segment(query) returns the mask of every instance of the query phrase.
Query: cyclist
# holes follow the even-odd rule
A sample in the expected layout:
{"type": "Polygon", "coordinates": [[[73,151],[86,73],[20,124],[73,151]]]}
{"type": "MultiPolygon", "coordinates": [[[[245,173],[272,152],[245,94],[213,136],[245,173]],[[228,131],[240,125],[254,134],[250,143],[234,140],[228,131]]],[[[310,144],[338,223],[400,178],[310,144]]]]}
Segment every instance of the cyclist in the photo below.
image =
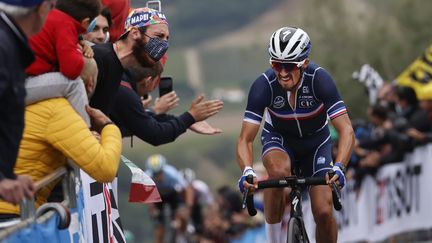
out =
{"type": "MultiPolygon", "coordinates": [[[[193,196],[191,202],[191,207],[189,210],[190,219],[193,227],[193,231],[196,237],[194,241],[199,242],[203,233],[204,228],[203,221],[204,221],[203,216],[203,210],[214,202],[213,196],[207,184],[203,181],[196,178],[196,173],[190,168],[183,168],[181,172],[187,183],[187,188],[191,190],[193,196]]],[[[189,218],[185,219],[189,221],[189,218]]]]}
{"type": "MultiPolygon", "coordinates": [[[[276,179],[291,175],[291,168],[298,167],[303,176],[325,176],[328,170],[332,169],[336,172],[334,176],[326,181],[329,185],[334,183],[341,188],[345,183],[344,171],[353,148],[354,142],[354,134],[346,108],[329,73],[321,67],[309,60],[308,56],[311,50],[311,44],[308,34],[300,28],[288,27],[282,27],[274,32],[270,38],[268,50],[270,55],[271,68],[267,70],[255,80],[249,91],[248,101],[237,146],[237,155],[238,163],[243,172],[239,182],[241,192],[246,188],[252,189],[257,186],[256,176],[252,167],[253,155],[253,143],[264,115],[265,119],[261,136],[262,150],[261,156],[270,179],[276,179]],[[331,151],[332,146],[328,124],[329,119],[339,134],[338,152],[335,159],[336,163],[333,163],[331,151]],[[254,175],[254,185],[248,183],[244,180],[248,174],[254,175]]],[[[314,186],[309,190],[314,218],[317,225],[316,234],[317,242],[336,242],[337,236],[336,222],[332,214],[332,194],[329,186],[314,186]]],[[[267,242],[281,242],[281,223],[285,201],[282,189],[264,189],[264,210],[266,221],[267,242]]]]}
{"type": "MultiPolygon", "coordinates": [[[[183,207],[184,203],[183,198],[194,198],[190,194],[190,190],[186,190],[187,186],[187,183],[181,173],[174,167],[166,163],[166,158],[160,154],[153,154],[147,160],[146,165],[147,169],[146,173],[154,179],[158,190],[161,196],[162,202],[149,205],[150,215],[154,218],[155,226],[155,242],[160,243],[164,242],[165,234],[173,237],[174,231],[166,231],[165,225],[173,223],[178,210],[183,207]],[[169,209],[165,208],[169,205],[169,209]],[[165,221],[169,218],[169,222],[165,221]]],[[[191,203],[186,206],[191,206],[191,203]]]]}

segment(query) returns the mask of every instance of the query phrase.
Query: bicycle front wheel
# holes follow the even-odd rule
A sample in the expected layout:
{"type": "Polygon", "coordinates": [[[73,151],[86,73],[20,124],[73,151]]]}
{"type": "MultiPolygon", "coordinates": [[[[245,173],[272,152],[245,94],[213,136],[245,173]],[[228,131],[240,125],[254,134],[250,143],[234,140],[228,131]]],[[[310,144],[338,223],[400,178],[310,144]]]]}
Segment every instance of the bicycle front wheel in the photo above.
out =
{"type": "Polygon", "coordinates": [[[289,221],[287,239],[287,243],[307,243],[307,237],[303,234],[302,227],[301,223],[299,219],[292,217],[289,221]]]}

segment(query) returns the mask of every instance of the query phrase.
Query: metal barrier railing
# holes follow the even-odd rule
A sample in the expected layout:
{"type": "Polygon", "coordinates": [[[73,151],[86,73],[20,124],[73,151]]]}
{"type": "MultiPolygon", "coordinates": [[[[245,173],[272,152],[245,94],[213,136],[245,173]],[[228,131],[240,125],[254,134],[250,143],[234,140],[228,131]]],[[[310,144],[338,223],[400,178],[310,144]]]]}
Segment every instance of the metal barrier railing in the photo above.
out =
{"type": "MultiPolygon", "coordinates": [[[[21,221],[15,225],[0,230],[0,240],[4,239],[13,233],[18,231],[27,227],[35,222],[39,223],[43,223],[52,217],[57,212],[46,208],[55,209],[60,209],[55,205],[59,203],[48,203],[47,207],[42,207],[43,205],[37,210],[35,210],[35,199],[33,198],[29,200],[22,200],[20,204],[20,215],[21,221]]],[[[62,181],[63,193],[64,199],[61,203],[62,207],[67,208],[72,208],[76,207],[76,191],[75,187],[77,179],[79,179],[79,169],[64,166],[57,169],[53,172],[40,180],[34,183],[35,190],[36,192],[49,184],[62,177],[64,177],[62,181]]],[[[59,227],[65,227],[62,219],[63,225],[59,225],[59,227]]],[[[69,216],[68,220],[70,220],[70,216],[69,216]]]]}
{"type": "MultiPolygon", "coordinates": [[[[65,175],[67,171],[66,167],[60,167],[52,173],[48,175],[40,180],[34,183],[35,191],[36,192],[37,192],[45,186],[61,177],[65,175]]],[[[35,213],[35,201],[34,197],[30,199],[23,199],[20,203],[20,217],[22,221],[26,220],[26,219],[34,217],[35,213]]]]}

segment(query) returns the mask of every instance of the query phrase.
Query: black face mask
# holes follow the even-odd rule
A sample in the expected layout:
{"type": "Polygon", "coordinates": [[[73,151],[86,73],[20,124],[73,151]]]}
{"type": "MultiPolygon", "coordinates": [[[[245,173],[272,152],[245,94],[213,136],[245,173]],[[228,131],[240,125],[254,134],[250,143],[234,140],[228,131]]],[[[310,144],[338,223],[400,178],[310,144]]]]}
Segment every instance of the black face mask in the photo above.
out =
{"type": "Polygon", "coordinates": [[[157,37],[151,37],[147,35],[146,36],[150,38],[148,42],[145,44],[144,49],[147,54],[156,62],[160,60],[169,48],[169,44],[168,41],[161,39],[157,37]]]}

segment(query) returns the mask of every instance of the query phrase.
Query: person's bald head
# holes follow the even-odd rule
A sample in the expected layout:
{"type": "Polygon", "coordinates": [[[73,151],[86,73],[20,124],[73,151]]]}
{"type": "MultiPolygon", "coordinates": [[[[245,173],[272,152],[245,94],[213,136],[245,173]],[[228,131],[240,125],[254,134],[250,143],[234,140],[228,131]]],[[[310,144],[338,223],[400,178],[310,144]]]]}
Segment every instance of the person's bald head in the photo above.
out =
{"type": "Polygon", "coordinates": [[[87,94],[89,98],[93,95],[97,82],[98,70],[96,62],[93,58],[89,58],[83,57],[84,59],[84,66],[80,76],[81,78],[84,82],[86,88],[87,94]]]}

